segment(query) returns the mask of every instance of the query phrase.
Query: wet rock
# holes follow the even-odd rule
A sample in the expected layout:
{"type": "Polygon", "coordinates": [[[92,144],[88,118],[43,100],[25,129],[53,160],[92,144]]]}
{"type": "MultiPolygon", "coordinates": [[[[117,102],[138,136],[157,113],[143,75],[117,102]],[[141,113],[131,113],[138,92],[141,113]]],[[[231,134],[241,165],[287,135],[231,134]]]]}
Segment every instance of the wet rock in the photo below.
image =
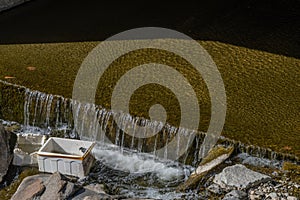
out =
{"type": "Polygon", "coordinates": [[[82,199],[85,200],[101,200],[102,198],[98,195],[94,195],[92,196],[86,196],[82,199]]]}
{"type": "Polygon", "coordinates": [[[268,193],[267,198],[271,198],[273,200],[278,200],[279,198],[277,194],[278,193],[273,192],[269,194],[268,193]]]}
{"type": "Polygon", "coordinates": [[[298,200],[298,198],[293,196],[289,196],[288,195],[287,200],[298,200]]]}
{"type": "Polygon", "coordinates": [[[129,198],[127,199],[122,199],[125,200],[155,200],[153,199],[148,199],[150,198],[145,199],[137,198],[129,198]]]}
{"type": "Polygon", "coordinates": [[[232,190],[232,191],[228,193],[224,196],[223,200],[242,200],[247,199],[247,193],[246,193],[242,191],[236,190],[232,190]]]}
{"type": "Polygon", "coordinates": [[[280,162],[276,160],[271,160],[263,158],[255,157],[248,155],[250,154],[245,153],[241,153],[236,157],[242,160],[242,164],[246,164],[258,167],[264,167],[279,168],[280,166],[280,162]]]}
{"type": "Polygon", "coordinates": [[[68,181],[67,178],[58,172],[54,172],[45,183],[45,186],[46,188],[43,194],[41,195],[40,200],[55,200],[66,199],[71,196],[80,189],[80,187],[71,182],[68,181]]]}
{"type": "Polygon", "coordinates": [[[213,182],[219,185],[223,188],[229,188],[246,189],[257,185],[263,182],[265,182],[271,179],[269,176],[253,171],[240,164],[236,164],[236,165],[224,168],[222,172],[216,175],[213,181],[213,182]]]}
{"type": "Polygon", "coordinates": [[[222,190],[219,185],[215,184],[211,184],[208,188],[207,186],[207,190],[212,193],[217,194],[221,194],[222,192],[222,190]]]}
{"type": "Polygon", "coordinates": [[[104,187],[104,185],[102,184],[91,184],[86,186],[83,188],[97,193],[100,194],[100,193],[105,194],[104,187]]]}
{"type": "Polygon", "coordinates": [[[15,146],[17,138],[15,134],[13,133],[7,132],[4,128],[2,124],[0,124],[0,166],[0,182],[2,182],[3,178],[6,174],[9,166],[13,158],[13,150],[15,146]]]}
{"type": "Polygon", "coordinates": [[[222,146],[216,146],[209,152],[207,156],[203,159],[199,165],[199,166],[195,171],[188,179],[186,182],[178,186],[177,190],[180,191],[184,191],[189,189],[193,189],[197,187],[199,182],[200,182],[205,175],[211,170],[226,160],[232,153],[234,149],[233,147],[226,148],[222,146]]]}
{"type": "Polygon", "coordinates": [[[204,158],[201,162],[197,169],[196,168],[195,174],[200,174],[204,172],[208,171],[212,169],[220,164],[230,157],[234,149],[233,147],[226,148],[222,146],[216,146],[208,153],[207,157],[204,158]]]}
{"type": "Polygon", "coordinates": [[[28,177],[27,177],[24,179],[11,199],[12,200],[18,200],[22,199],[26,200],[28,199],[32,199],[38,196],[44,192],[45,188],[44,183],[48,178],[51,175],[46,175],[42,174],[44,175],[36,175],[28,177]]]}
{"type": "Polygon", "coordinates": [[[109,199],[114,199],[113,197],[105,193],[97,193],[91,190],[87,189],[83,189],[79,191],[77,191],[79,192],[75,194],[72,198],[72,200],[80,200],[84,199],[88,200],[109,199]]]}
{"type": "Polygon", "coordinates": [[[250,196],[249,194],[249,199],[252,200],[260,200],[261,198],[261,196],[255,194],[251,194],[250,196]]]}

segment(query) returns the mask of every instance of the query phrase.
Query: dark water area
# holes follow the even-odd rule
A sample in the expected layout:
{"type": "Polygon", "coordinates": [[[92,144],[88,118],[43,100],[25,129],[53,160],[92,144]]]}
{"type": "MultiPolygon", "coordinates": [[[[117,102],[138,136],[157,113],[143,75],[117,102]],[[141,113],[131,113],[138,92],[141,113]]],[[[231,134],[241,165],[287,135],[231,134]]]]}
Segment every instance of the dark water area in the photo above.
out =
{"type": "Polygon", "coordinates": [[[152,26],[169,28],[177,30],[186,34],[197,40],[211,40],[245,47],[298,58],[300,57],[300,1],[296,0],[278,0],[274,1],[266,0],[255,0],[239,1],[235,0],[219,1],[215,0],[211,1],[177,2],[165,3],[154,1],[136,1],[132,2],[124,1],[98,1],[94,0],[84,1],[50,0],[33,0],[16,8],[0,13],[0,44],[6,44],[67,42],[86,41],[100,41],[120,32],[134,28],[152,26]]]}

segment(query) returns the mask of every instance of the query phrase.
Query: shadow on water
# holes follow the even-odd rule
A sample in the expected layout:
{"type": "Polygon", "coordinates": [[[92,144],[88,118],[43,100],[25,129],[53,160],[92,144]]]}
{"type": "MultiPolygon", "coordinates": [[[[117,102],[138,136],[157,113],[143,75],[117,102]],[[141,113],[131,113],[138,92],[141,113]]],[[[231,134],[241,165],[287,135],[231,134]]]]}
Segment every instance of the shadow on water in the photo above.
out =
{"type": "Polygon", "coordinates": [[[35,43],[89,41],[96,41],[103,40],[117,33],[133,28],[151,26],[165,27],[180,31],[198,40],[213,40],[245,47],[293,57],[300,58],[300,0],[278,0],[274,1],[268,0],[249,0],[245,1],[229,0],[220,2],[216,0],[210,1],[183,2],[179,3],[163,4],[161,2],[151,1],[128,2],[128,1],[117,2],[113,1],[85,1],[49,0],[34,0],[16,8],[0,13],[0,44],[35,43]]]}

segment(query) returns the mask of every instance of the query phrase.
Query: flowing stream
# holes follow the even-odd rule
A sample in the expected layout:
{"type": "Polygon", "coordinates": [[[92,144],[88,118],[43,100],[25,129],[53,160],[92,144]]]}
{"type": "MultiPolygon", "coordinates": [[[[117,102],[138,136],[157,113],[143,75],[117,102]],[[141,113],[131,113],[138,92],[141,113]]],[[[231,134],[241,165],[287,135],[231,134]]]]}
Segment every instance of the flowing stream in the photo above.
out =
{"type": "MultiPolygon", "coordinates": [[[[131,116],[125,113],[117,113],[93,104],[83,104],[79,102],[59,96],[52,95],[26,89],[25,93],[24,114],[24,124],[18,134],[25,134],[29,133],[44,134],[62,133],[66,137],[96,141],[97,144],[93,151],[97,161],[87,180],[89,182],[97,182],[104,183],[108,186],[110,193],[134,197],[162,199],[175,199],[183,196],[186,198],[198,198],[198,195],[194,193],[180,193],[176,192],[176,187],[187,179],[194,169],[192,165],[184,164],[189,155],[187,154],[181,157],[181,162],[169,160],[167,155],[173,153],[179,154],[179,150],[165,148],[160,158],[157,155],[158,150],[177,134],[179,138],[175,146],[179,149],[180,135],[185,136],[189,134],[194,134],[195,131],[174,127],[145,119],[131,116]],[[144,137],[140,138],[136,136],[141,134],[145,136],[152,134],[151,139],[144,137]],[[129,137],[126,134],[127,130],[133,134],[129,137]],[[155,135],[157,130],[161,130],[159,134],[155,135]],[[139,127],[146,127],[142,129],[139,127]]],[[[199,155],[193,155],[192,163],[196,164],[199,155]]],[[[197,136],[197,145],[204,138],[197,136]]],[[[189,142],[183,150],[188,150],[190,144],[189,142]]]]}
{"type": "MultiPolygon", "coordinates": [[[[93,104],[85,104],[69,99],[63,97],[25,89],[24,118],[24,123],[17,132],[19,134],[47,134],[49,135],[95,141],[98,142],[93,151],[97,161],[89,176],[86,179],[87,183],[97,182],[104,183],[108,188],[110,194],[124,195],[127,197],[142,198],[165,199],[175,199],[179,198],[190,199],[199,199],[203,198],[194,192],[182,193],[176,192],[176,187],[185,181],[193,171],[200,160],[198,153],[205,134],[182,128],[178,128],[165,124],[129,115],[121,112],[117,113],[93,104]],[[178,159],[173,161],[169,159],[169,155],[177,155],[178,159]],[[182,139],[187,138],[187,144],[180,146],[182,139]],[[175,139],[173,146],[169,145],[170,141],[175,139]],[[180,154],[181,149],[187,153],[180,154]],[[129,131],[131,135],[126,134],[129,131]]],[[[245,152],[258,157],[273,159],[281,159],[290,158],[272,151],[251,145],[247,145],[221,137],[222,143],[226,145],[234,145],[239,152],[245,152]]],[[[6,122],[2,120],[2,123],[10,125],[11,122],[6,122]]]]}

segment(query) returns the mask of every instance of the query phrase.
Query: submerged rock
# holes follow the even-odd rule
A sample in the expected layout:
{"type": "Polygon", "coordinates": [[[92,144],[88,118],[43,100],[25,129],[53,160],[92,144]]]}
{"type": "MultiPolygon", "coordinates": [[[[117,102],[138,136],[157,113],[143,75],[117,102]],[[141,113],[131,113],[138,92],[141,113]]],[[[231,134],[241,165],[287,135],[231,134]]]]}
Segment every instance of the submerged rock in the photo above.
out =
{"type": "Polygon", "coordinates": [[[216,175],[215,176],[213,182],[221,186],[222,188],[247,189],[251,187],[255,186],[263,182],[267,182],[267,181],[271,180],[271,177],[251,170],[240,164],[236,164],[236,165],[224,168],[222,172],[216,175]]]}
{"type": "Polygon", "coordinates": [[[2,124],[0,124],[0,166],[0,182],[4,181],[3,180],[3,178],[6,174],[9,166],[13,158],[13,152],[16,142],[17,138],[15,134],[13,133],[7,132],[4,128],[2,124]]]}

